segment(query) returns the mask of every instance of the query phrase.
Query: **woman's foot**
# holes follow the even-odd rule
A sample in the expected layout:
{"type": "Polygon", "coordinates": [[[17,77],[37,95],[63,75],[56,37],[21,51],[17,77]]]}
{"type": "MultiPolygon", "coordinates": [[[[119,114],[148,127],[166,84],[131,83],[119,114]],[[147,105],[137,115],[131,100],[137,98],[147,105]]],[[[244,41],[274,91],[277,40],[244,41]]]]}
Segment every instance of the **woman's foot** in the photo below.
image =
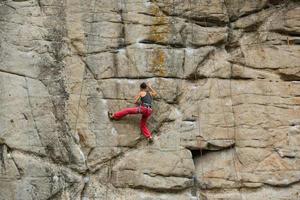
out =
{"type": "Polygon", "coordinates": [[[152,136],[148,138],[147,137],[148,143],[153,143],[153,137],[152,136]]]}
{"type": "Polygon", "coordinates": [[[113,115],[113,113],[112,112],[108,112],[108,117],[110,120],[114,120],[113,115]]]}

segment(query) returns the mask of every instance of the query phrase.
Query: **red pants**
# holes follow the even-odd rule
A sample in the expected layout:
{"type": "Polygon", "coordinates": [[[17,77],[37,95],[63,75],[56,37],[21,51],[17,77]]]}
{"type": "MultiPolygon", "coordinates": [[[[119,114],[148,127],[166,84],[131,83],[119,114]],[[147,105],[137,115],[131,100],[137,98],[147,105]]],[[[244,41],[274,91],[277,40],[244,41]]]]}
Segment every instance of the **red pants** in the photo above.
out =
{"type": "Polygon", "coordinates": [[[149,138],[153,136],[147,127],[146,122],[147,124],[147,120],[150,116],[152,112],[152,110],[153,109],[141,106],[140,107],[128,108],[126,108],[118,112],[114,113],[113,118],[116,119],[120,119],[125,116],[129,114],[142,114],[142,117],[140,123],[140,127],[141,131],[146,138],[149,138]]]}

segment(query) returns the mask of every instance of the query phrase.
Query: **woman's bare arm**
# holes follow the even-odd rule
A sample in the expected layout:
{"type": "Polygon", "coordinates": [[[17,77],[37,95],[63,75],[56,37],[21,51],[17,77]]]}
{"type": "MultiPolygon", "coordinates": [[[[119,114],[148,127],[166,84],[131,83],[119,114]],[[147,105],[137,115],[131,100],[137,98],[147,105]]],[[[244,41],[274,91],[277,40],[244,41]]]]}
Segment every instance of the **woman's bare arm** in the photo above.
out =
{"type": "Polygon", "coordinates": [[[137,104],[141,96],[140,92],[133,98],[135,99],[134,103],[137,104]]]}
{"type": "Polygon", "coordinates": [[[157,92],[152,88],[150,83],[147,83],[147,85],[150,91],[149,91],[152,96],[157,96],[157,92]]]}

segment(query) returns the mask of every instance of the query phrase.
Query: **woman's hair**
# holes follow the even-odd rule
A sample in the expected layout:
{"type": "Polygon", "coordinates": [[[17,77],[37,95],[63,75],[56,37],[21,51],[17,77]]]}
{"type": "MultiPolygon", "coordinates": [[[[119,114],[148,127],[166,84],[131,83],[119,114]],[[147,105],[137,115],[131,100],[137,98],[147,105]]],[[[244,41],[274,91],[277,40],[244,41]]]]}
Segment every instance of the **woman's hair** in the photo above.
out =
{"type": "Polygon", "coordinates": [[[146,89],[147,88],[147,84],[144,82],[140,84],[140,88],[142,89],[146,89]]]}

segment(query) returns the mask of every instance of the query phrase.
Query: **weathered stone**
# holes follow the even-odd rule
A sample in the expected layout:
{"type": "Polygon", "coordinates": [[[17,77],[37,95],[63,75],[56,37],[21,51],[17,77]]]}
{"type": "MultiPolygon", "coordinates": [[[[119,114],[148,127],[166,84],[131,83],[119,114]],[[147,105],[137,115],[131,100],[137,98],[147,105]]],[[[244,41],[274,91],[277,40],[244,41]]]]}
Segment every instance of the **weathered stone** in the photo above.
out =
{"type": "Polygon", "coordinates": [[[247,189],[247,188],[240,191],[236,190],[227,190],[218,192],[214,192],[206,191],[202,193],[202,197],[204,198],[211,199],[215,199],[219,200],[224,199],[236,200],[245,199],[252,199],[256,200],[263,199],[267,197],[271,199],[297,200],[299,197],[299,187],[297,184],[296,186],[292,186],[289,188],[275,188],[267,186],[264,186],[258,189],[257,188],[253,189],[247,189]]]}
{"type": "Polygon", "coordinates": [[[235,0],[172,1],[122,0],[86,0],[7,0],[0,3],[0,183],[0,199],[51,199],[55,200],[80,199],[148,200],[195,199],[277,199],[294,200],[299,199],[300,133],[300,108],[299,5],[299,1],[259,0],[255,1],[235,0]],[[158,94],[154,99],[152,115],[147,124],[154,136],[154,143],[150,145],[141,133],[139,126],[140,116],[128,116],[119,121],[108,120],[107,113],[134,106],[133,101],[141,82],[151,82],[158,94]]]}
{"type": "Polygon", "coordinates": [[[113,168],[113,184],[117,187],[131,187],[135,188],[142,187],[148,188],[156,190],[181,190],[191,186],[192,182],[191,178],[193,169],[191,154],[186,150],[165,152],[148,149],[144,150],[134,151],[127,154],[125,158],[116,164],[113,168]],[[156,161],[160,159],[165,161],[160,165],[156,161]]]}
{"type": "Polygon", "coordinates": [[[69,169],[52,164],[44,160],[37,159],[34,157],[14,151],[11,156],[10,160],[13,160],[15,169],[17,167],[20,179],[8,178],[10,188],[5,187],[0,189],[1,193],[1,197],[9,197],[13,199],[31,199],[29,198],[46,199],[55,195],[62,198],[66,195],[73,199],[80,199],[80,192],[83,187],[83,183],[80,175],[69,170],[69,169]]]}
{"type": "Polygon", "coordinates": [[[21,174],[14,161],[12,158],[11,153],[7,147],[6,145],[2,145],[0,146],[1,152],[0,156],[1,158],[0,171],[0,179],[4,181],[4,180],[15,181],[20,178],[21,174]]]}
{"type": "Polygon", "coordinates": [[[271,0],[270,2],[266,0],[253,1],[249,1],[239,0],[238,1],[232,0],[226,0],[225,2],[227,6],[230,17],[234,19],[241,16],[246,15],[253,14],[251,13],[257,14],[255,13],[259,11],[263,8],[266,7],[268,3],[271,3],[271,0]]]}
{"type": "Polygon", "coordinates": [[[205,188],[209,189],[214,188],[232,188],[240,186],[239,178],[240,180],[239,167],[237,161],[235,157],[236,156],[234,150],[230,149],[230,150],[219,152],[214,152],[210,153],[200,156],[195,159],[196,172],[196,176],[201,188],[205,189],[205,188]]]}
{"type": "Polygon", "coordinates": [[[158,6],[164,11],[170,15],[176,15],[183,16],[187,18],[190,18],[205,22],[206,21],[211,22],[216,22],[223,23],[228,21],[227,11],[224,2],[219,0],[205,1],[192,1],[188,2],[180,1],[172,1],[170,0],[166,1],[158,0],[158,6]]]}
{"type": "Polygon", "coordinates": [[[245,17],[243,17],[239,19],[235,22],[232,24],[233,28],[243,29],[250,30],[257,29],[261,23],[262,23],[266,20],[267,20],[269,16],[275,12],[275,10],[274,9],[270,9],[268,10],[262,10],[262,11],[257,13],[257,14],[250,15],[245,17]]]}
{"type": "Polygon", "coordinates": [[[300,33],[299,22],[300,17],[299,12],[300,11],[298,6],[296,5],[291,4],[284,9],[279,11],[279,13],[276,13],[271,16],[269,20],[273,23],[266,24],[269,26],[267,26],[271,31],[275,31],[280,32],[291,34],[291,35],[298,34],[300,33]]]}

